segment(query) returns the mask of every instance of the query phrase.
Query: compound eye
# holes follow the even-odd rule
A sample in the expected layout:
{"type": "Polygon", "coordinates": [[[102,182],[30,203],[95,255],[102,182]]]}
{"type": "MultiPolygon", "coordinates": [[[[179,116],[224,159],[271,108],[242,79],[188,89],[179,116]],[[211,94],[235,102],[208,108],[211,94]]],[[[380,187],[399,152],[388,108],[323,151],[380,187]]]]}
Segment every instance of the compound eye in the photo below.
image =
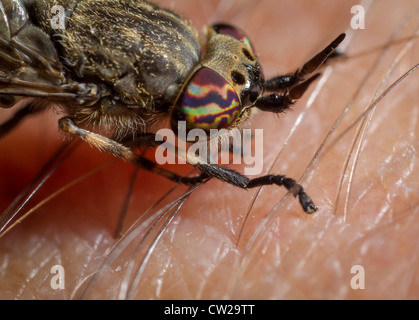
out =
{"type": "Polygon", "coordinates": [[[211,27],[215,30],[216,33],[230,36],[242,42],[253,55],[254,51],[250,41],[243,31],[233,26],[226,24],[216,24],[211,27]]]}
{"type": "Polygon", "coordinates": [[[186,121],[186,131],[193,129],[203,129],[206,133],[208,138],[210,138],[210,129],[226,129],[234,125],[239,116],[241,111],[241,107],[238,96],[232,86],[220,75],[215,71],[209,68],[203,67],[196,72],[190,80],[179,97],[172,114],[171,119],[171,125],[176,133],[179,126],[179,121],[186,121]]]}

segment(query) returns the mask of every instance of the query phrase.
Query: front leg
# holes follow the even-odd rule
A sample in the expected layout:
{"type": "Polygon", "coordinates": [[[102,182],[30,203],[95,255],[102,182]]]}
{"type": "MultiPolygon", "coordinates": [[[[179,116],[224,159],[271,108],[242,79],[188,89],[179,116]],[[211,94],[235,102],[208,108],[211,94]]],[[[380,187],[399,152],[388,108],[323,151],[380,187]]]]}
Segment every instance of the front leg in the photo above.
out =
{"type": "MultiPolygon", "coordinates": [[[[90,145],[124,160],[128,161],[144,169],[164,177],[177,183],[181,183],[187,185],[195,185],[203,182],[210,177],[204,173],[195,177],[182,176],[160,167],[154,162],[142,156],[137,154],[130,148],[114,140],[78,127],[74,123],[70,118],[61,118],[59,121],[59,126],[62,131],[77,135],[79,137],[90,145]]],[[[150,141],[150,137],[148,133],[147,135],[143,135],[147,141],[150,141]]],[[[137,140],[137,147],[139,140],[137,140]]]]}
{"type": "Polygon", "coordinates": [[[204,164],[200,163],[195,165],[199,170],[211,177],[213,177],[244,189],[254,188],[260,186],[271,185],[284,186],[294,197],[298,196],[300,204],[305,212],[309,214],[313,213],[318,210],[317,206],[313,202],[309,196],[305,192],[302,186],[292,179],[282,175],[268,175],[252,179],[249,178],[235,171],[218,165],[204,164]]]}
{"type": "Polygon", "coordinates": [[[292,104],[297,100],[300,99],[311,83],[318,78],[321,74],[316,74],[307,80],[293,87],[288,91],[282,94],[275,93],[265,96],[260,97],[253,105],[261,110],[277,113],[281,113],[289,109],[292,104]]]}
{"type": "Polygon", "coordinates": [[[177,183],[181,183],[187,185],[195,185],[203,182],[213,177],[244,189],[254,188],[259,186],[275,184],[279,186],[283,186],[292,193],[294,197],[298,197],[303,210],[307,213],[311,213],[316,212],[317,208],[301,186],[295,180],[279,175],[269,175],[253,179],[250,179],[243,175],[233,170],[221,166],[195,161],[191,164],[201,171],[201,174],[195,177],[188,177],[182,176],[162,168],[152,161],[141,156],[135,153],[129,148],[120,143],[108,138],[77,127],[71,119],[67,118],[61,118],[59,122],[60,129],[66,132],[74,134],[78,136],[86,142],[93,146],[130,162],[142,168],[162,176],[177,183]]]}

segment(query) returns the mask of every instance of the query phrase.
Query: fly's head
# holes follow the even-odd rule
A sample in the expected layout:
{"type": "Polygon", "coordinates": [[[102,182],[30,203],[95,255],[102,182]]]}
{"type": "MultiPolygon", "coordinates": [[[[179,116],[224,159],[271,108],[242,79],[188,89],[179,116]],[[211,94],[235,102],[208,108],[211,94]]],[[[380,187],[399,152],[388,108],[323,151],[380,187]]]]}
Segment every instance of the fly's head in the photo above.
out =
{"type": "Polygon", "coordinates": [[[187,131],[194,129],[201,129],[205,131],[208,139],[212,138],[217,130],[224,129],[228,130],[238,126],[238,124],[246,118],[249,110],[263,93],[264,89],[264,77],[253,48],[247,36],[240,29],[224,24],[217,24],[208,28],[208,37],[205,56],[194,69],[186,81],[175,102],[171,115],[171,121],[172,129],[177,133],[179,120],[185,122],[187,131]]]}

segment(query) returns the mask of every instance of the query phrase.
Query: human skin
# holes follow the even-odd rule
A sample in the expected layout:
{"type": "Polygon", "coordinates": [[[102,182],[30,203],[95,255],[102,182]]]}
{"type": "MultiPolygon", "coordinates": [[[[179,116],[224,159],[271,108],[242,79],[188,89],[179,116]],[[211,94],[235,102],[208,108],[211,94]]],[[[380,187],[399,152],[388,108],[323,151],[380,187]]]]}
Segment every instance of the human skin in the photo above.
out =
{"type": "MultiPolygon", "coordinates": [[[[342,32],[348,31],[349,36],[345,43],[347,59],[335,59],[322,69],[323,75],[293,107],[291,111],[278,116],[260,111],[251,120],[250,129],[263,128],[264,173],[285,174],[296,179],[301,177],[334,124],[349,105],[349,109],[300,183],[320,209],[314,215],[306,215],[296,200],[282,188],[272,186],[245,191],[214,179],[194,190],[171,221],[168,214],[155,227],[146,222],[129,231],[127,240],[121,242],[109,253],[116,241],[114,233],[135,167],[118,160],[55,197],[0,239],[0,299],[135,298],[142,299],[419,299],[418,206],[419,202],[418,133],[418,72],[412,74],[386,95],[377,105],[371,121],[358,153],[358,144],[351,146],[361,123],[360,117],[379,89],[380,94],[419,61],[417,40],[381,86],[381,82],[408,40],[384,48],[399,27],[398,40],[415,34],[418,19],[408,20],[419,9],[414,1],[374,1],[366,12],[365,30],[350,30],[351,8],[356,2],[321,1],[231,1],[231,8],[226,1],[159,1],[159,3],[192,19],[198,28],[221,20],[239,26],[251,39],[267,78],[294,71],[342,32]],[[65,290],[55,290],[50,285],[53,265],[63,265],[65,272],[65,290]],[[365,290],[351,288],[352,266],[361,265],[365,273],[365,290]],[[132,262],[134,275],[124,280],[128,271],[127,262],[132,262]],[[343,171],[349,154],[347,170],[343,171]],[[343,175],[343,187],[338,190],[343,175]]],[[[59,115],[48,111],[26,119],[18,128],[0,141],[0,211],[6,208],[68,137],[57,131],[59,115]]],[[[33,206],[85,172],[112,161],[112,157],[82,144],[66,160],[28,207],[33,206]]],[[[175,184],[140,169],[128,209],[128,218],[123,231],[159,200],[175,184]]],[[[179,165],[166,168],[189,174],[192,167],[179,165]]],[[[174,200],[188,189],[180,185],[169,198],[174,200]]],[[[0,119],[6,119],[11,110],[0,110],[0,119]]],[[[244,166],[234,165],[235,169],[243,172],[244,166]]]]}

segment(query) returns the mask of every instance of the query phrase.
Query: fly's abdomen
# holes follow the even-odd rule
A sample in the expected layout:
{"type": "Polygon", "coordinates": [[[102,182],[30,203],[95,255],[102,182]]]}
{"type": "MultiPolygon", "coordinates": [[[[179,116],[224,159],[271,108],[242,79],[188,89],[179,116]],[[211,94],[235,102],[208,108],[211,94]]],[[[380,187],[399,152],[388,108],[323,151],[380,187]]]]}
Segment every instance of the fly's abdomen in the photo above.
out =
{"type": "Polygon", "coordinates": [[[38,24],[57,41],[61,58],[79,80],[102,81],[112,87],[123,102],[129,105],[138,105],[149,109],[158,108],[161,103],[173,102],[183,82],[200,59],[200,47],[197,33],[187,20],[170,11],[162,9],[146,1],[100,0],[93,1],[85,0],[76,1],[72,0],[50,0],[34,2],[34,10],[38,24]],[[52,16],[51,9],[54,5],[62,5],[66,13],[64,30],[56,30],[50,24],[52,16]]]}

